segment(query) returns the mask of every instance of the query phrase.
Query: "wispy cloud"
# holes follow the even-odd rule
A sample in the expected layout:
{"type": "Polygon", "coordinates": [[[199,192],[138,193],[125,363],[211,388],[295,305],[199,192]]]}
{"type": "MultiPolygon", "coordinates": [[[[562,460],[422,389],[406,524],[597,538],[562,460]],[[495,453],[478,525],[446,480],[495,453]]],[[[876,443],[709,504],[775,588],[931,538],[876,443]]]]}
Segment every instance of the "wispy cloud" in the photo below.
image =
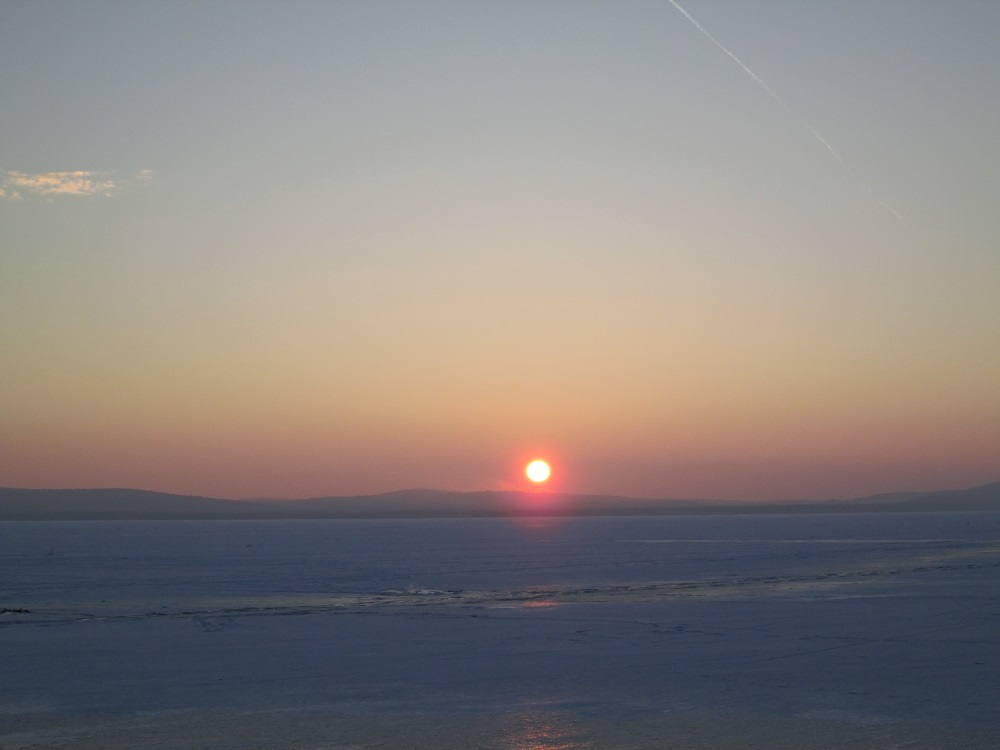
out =
{"type": "Polygon", "coordinates": [[[89,196],[110,197],[122,191],[132,182],[148,182],[153,176],[152,170],[144,169],[131,179],[119,178],[109,172],[89,171],[60,171],[32,173],[10,170],[0,170],[0,177],[4,180],[0,184],[0,198],[19,200],[31,195],[40,196],[50,199],[60,196],[89,196]]]}

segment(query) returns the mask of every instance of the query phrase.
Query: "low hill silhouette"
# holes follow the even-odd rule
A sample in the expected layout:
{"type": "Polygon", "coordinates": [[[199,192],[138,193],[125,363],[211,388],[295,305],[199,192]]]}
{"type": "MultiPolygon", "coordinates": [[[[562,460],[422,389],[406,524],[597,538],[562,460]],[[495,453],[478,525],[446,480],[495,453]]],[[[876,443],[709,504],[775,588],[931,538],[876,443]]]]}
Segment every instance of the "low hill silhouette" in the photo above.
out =
{"type": "Polygon", "coordinates": [[[533,492],[453,492],[424,489],[413,489],[374,495],[325,497],[297,500],[262,499],[237,500],[181,495],[123,488],[97,489],[34,489],[0,488],[0,520],[102,520],[383,518],[559,516],[614,516],[629,515],[875,512],[959,511],[1000,510],[1000,482],[965,489],[890,493],[847,500],[750,502],[702,499],[646,499],[598,495],[533,492]]]}

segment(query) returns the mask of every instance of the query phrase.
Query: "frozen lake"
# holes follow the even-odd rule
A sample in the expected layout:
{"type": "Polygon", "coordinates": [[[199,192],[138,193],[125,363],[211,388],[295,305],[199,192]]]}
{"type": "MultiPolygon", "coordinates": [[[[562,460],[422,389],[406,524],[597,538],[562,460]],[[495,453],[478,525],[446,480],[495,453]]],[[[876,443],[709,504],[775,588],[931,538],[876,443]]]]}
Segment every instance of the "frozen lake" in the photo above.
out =
{"type": "Polygon", "coordinates": [[[364,748],[558,750],[621,750],[655,748],[1000,748],[1000,512],[552,519],[97,522],[0,523],[0,748],[364,748]]]}

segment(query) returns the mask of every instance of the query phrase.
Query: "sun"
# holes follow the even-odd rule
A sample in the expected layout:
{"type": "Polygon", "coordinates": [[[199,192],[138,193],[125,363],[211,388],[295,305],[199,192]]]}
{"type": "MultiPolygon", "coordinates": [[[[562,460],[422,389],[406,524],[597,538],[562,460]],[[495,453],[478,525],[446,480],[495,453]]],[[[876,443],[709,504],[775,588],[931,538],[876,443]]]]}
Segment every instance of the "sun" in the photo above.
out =
{"type": "Polygon", "coordinates": [[[539,483],[543,483],[549,479],[551,472],[550,466],[543,460],[539,459],[535,459],[528,464],[525,470],[525,474],[532,482],[539,483]]]}

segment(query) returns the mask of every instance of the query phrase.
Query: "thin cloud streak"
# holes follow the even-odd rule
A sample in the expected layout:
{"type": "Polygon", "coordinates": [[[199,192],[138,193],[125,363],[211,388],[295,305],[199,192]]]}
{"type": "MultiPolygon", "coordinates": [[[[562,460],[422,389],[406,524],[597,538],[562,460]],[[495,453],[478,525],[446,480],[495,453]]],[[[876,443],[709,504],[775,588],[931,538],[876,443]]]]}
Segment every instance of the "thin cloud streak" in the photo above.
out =
{"type": "Polygon", "coordinates": [[[902,215],[893,207],[879,198],[871,187],[855,172],[841,155],[821,133],[794,110],[763,80],[738,57],[711,34],[686,10],[674,0],[668,0],[696,29],[736,63],[782,107],[791,117],[797,121],[815,137],[828,151],[848,174],[865,190],[872,199],[891,213],[898,219],[902,219],[902,215]]]}
{"type": "MultiPolygon", "coordinates": [[[[35,195],[51,199],[57,196],[93,196],[110,197],[122,191],[129,184],[128,180],[117,179],[105,172],[76,170],[77,171],[58,171],[38,173],[29,173],[12,170],[0,170],[4,180],[0,187],[0,197],[12,200],[21,200],[26,195],[35,195]]],[[[135,182],[148,182],[153,176],[152,170],[144,169],[135,178],[135,182]]]]}

